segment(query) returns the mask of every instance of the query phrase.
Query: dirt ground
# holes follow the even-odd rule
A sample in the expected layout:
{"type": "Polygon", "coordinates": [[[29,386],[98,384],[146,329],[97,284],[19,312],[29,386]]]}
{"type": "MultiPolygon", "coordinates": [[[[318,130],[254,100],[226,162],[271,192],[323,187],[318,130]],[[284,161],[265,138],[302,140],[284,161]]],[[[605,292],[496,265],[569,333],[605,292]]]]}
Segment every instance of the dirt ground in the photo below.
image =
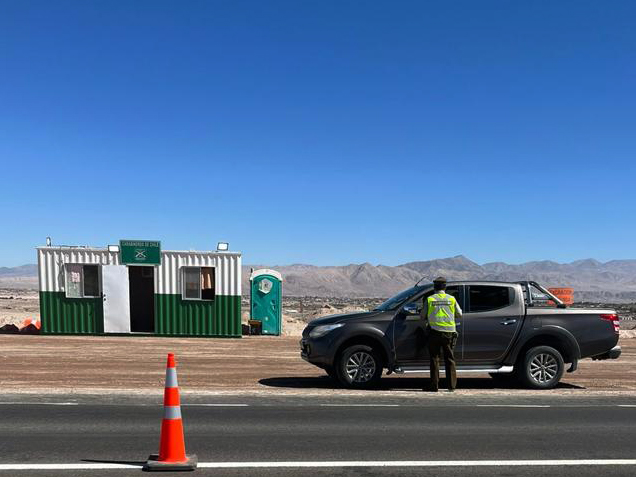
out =
{"type": "MultiPolygon", "coordinates": [[[[0,363],[2,371],[0,386],[2,394],[19,393],[76,393],[80,394],[121,393],[161,393],[163,388],[166,354],[173,351],[177,356],[179,383],[184,393],[234,394],[239,393],[268,393],[303,394],[360,393],[338,389],[323,371],[305,362],[299,357],[298,338],[254,336],[237,339],[168,338],[151,337],[48,336],[0,335],[0,363]]],[[[598,361],[584,360],[579,363],[579,370],[572,374],[565,374],[560,388],[547,392],[556,394],[600,392],[636,394],[636,338],[621,339],[623,354],[618,360],[598,361]]],[[[459,380],[459,393],[528,393],[527,389],[498,389],[494,382],[486,376],[469,375],[459,380]]],[[[416,391],[422,386],[423,379],[410,377],[384,377],[381,391],[390,393],[416,391]]]]}
{"type": "Polygon", "coordinates": [[[40,312],[39,307],[39,298],[37,290],[25,289],[4,289],[0,288],[0,326],[7,324],[14,324],[18,326],[27,318],[35,318],[39,319],[40,312]]]}

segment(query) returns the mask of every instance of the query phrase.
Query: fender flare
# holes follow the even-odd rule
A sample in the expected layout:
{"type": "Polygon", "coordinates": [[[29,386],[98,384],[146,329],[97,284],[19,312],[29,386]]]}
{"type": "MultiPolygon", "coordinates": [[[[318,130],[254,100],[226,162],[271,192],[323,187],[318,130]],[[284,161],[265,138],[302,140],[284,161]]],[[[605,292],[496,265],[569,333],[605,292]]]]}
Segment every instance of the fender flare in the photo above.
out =
{"type": "Polygon", "coordinates": [[[575,337],[566,329],[560,326],[554,325],[547,325],[532,331],[533,332],[523,337],[523,339],[516,344],[506,360],[506,363],[511,364],[516,363],[520,352],[529,341],[539,336],[544,336],[546,335],[557,338],[563,342],[567,348],[569,354],[574,362],[578,361],[580,359],[581,353],[579,345],[575,337]]]}
{"type": "Polygon", "coordinates": [[[362,325],[349,333],[334,343],[331,359],[331,363],[335,362],[336,356],[339,349],[348,341],[360,338],[369,338],[379,343],[383,351],[387,358],[386,366],[389,366],[392,362],[392,352],[387,343],[387,337],[382,331],[374,327],[362,325]]]}

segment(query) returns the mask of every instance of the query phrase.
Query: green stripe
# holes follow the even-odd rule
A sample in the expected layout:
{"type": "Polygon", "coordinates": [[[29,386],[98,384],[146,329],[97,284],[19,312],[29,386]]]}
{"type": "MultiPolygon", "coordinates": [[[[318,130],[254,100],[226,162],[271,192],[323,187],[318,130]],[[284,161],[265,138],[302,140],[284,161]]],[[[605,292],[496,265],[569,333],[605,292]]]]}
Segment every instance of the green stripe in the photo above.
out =
{"type": "Polygon", "coordinates": [[[102,298],[66,298],[64,292],[40,292],[40,316],[42,328],[42,333],[49,334],[93,334],[103,332],[103,303],[102,298]]]}
{"type": "Polygon", "coordinates": [[[209,301],[193,300],[183,300],[180,294],[161,294],[155,296],[155,321],[157,334],[193,336],[218,336],[241,337],[241,297],[217,295],[214,300],[209,301]]]}
{"type": "MultiPolygon", "coordinates": [[[[208,301],[182,300],[181,295],[159,295],[155,294],[155,335],[241,337],[241,296],[217,296],[214,300],[208,301]]],[[[64,292],[40,292],[40,312],[43,334],[103,334],[103,298],[66,298],[64,292]]]]}

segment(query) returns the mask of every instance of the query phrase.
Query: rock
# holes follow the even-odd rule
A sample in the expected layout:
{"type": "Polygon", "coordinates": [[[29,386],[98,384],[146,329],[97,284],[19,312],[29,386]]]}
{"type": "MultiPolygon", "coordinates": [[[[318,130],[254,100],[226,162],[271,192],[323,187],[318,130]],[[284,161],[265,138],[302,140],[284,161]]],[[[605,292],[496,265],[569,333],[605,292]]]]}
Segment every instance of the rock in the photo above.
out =
{"type": "Polygon", "coordinates": [[[16,325],[12,324],[7,324],[1,327],[0,328],[0,333],[10,334],[17,333],[19,332],[19,328],[16,325]]]}

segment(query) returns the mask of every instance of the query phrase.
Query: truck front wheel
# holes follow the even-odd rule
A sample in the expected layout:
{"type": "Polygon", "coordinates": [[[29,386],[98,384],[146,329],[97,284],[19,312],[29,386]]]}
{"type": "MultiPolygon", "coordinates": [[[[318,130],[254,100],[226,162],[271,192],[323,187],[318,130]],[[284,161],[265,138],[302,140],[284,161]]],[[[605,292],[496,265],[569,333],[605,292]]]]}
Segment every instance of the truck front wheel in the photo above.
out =
{"type": "Polygon", "coordinates": [[[347,348],[341,353],[337,362],[336,369],[339,380],[345,387],[361,389],[369,388],[377,386],[381,378],[383,367],[381,359],[377,351],[371,347],[366,345],[354,345],[347,348]]]}
{"type": "Polygon", "coordinates": [[[529,349],[525,355],[522,367],[519,371],[522,382],[529,387],[537,389],[551,389],[557,386],[564,372],[564,362],[562,356],[558,350],[548,346],[539,346],[529,349]]]}

